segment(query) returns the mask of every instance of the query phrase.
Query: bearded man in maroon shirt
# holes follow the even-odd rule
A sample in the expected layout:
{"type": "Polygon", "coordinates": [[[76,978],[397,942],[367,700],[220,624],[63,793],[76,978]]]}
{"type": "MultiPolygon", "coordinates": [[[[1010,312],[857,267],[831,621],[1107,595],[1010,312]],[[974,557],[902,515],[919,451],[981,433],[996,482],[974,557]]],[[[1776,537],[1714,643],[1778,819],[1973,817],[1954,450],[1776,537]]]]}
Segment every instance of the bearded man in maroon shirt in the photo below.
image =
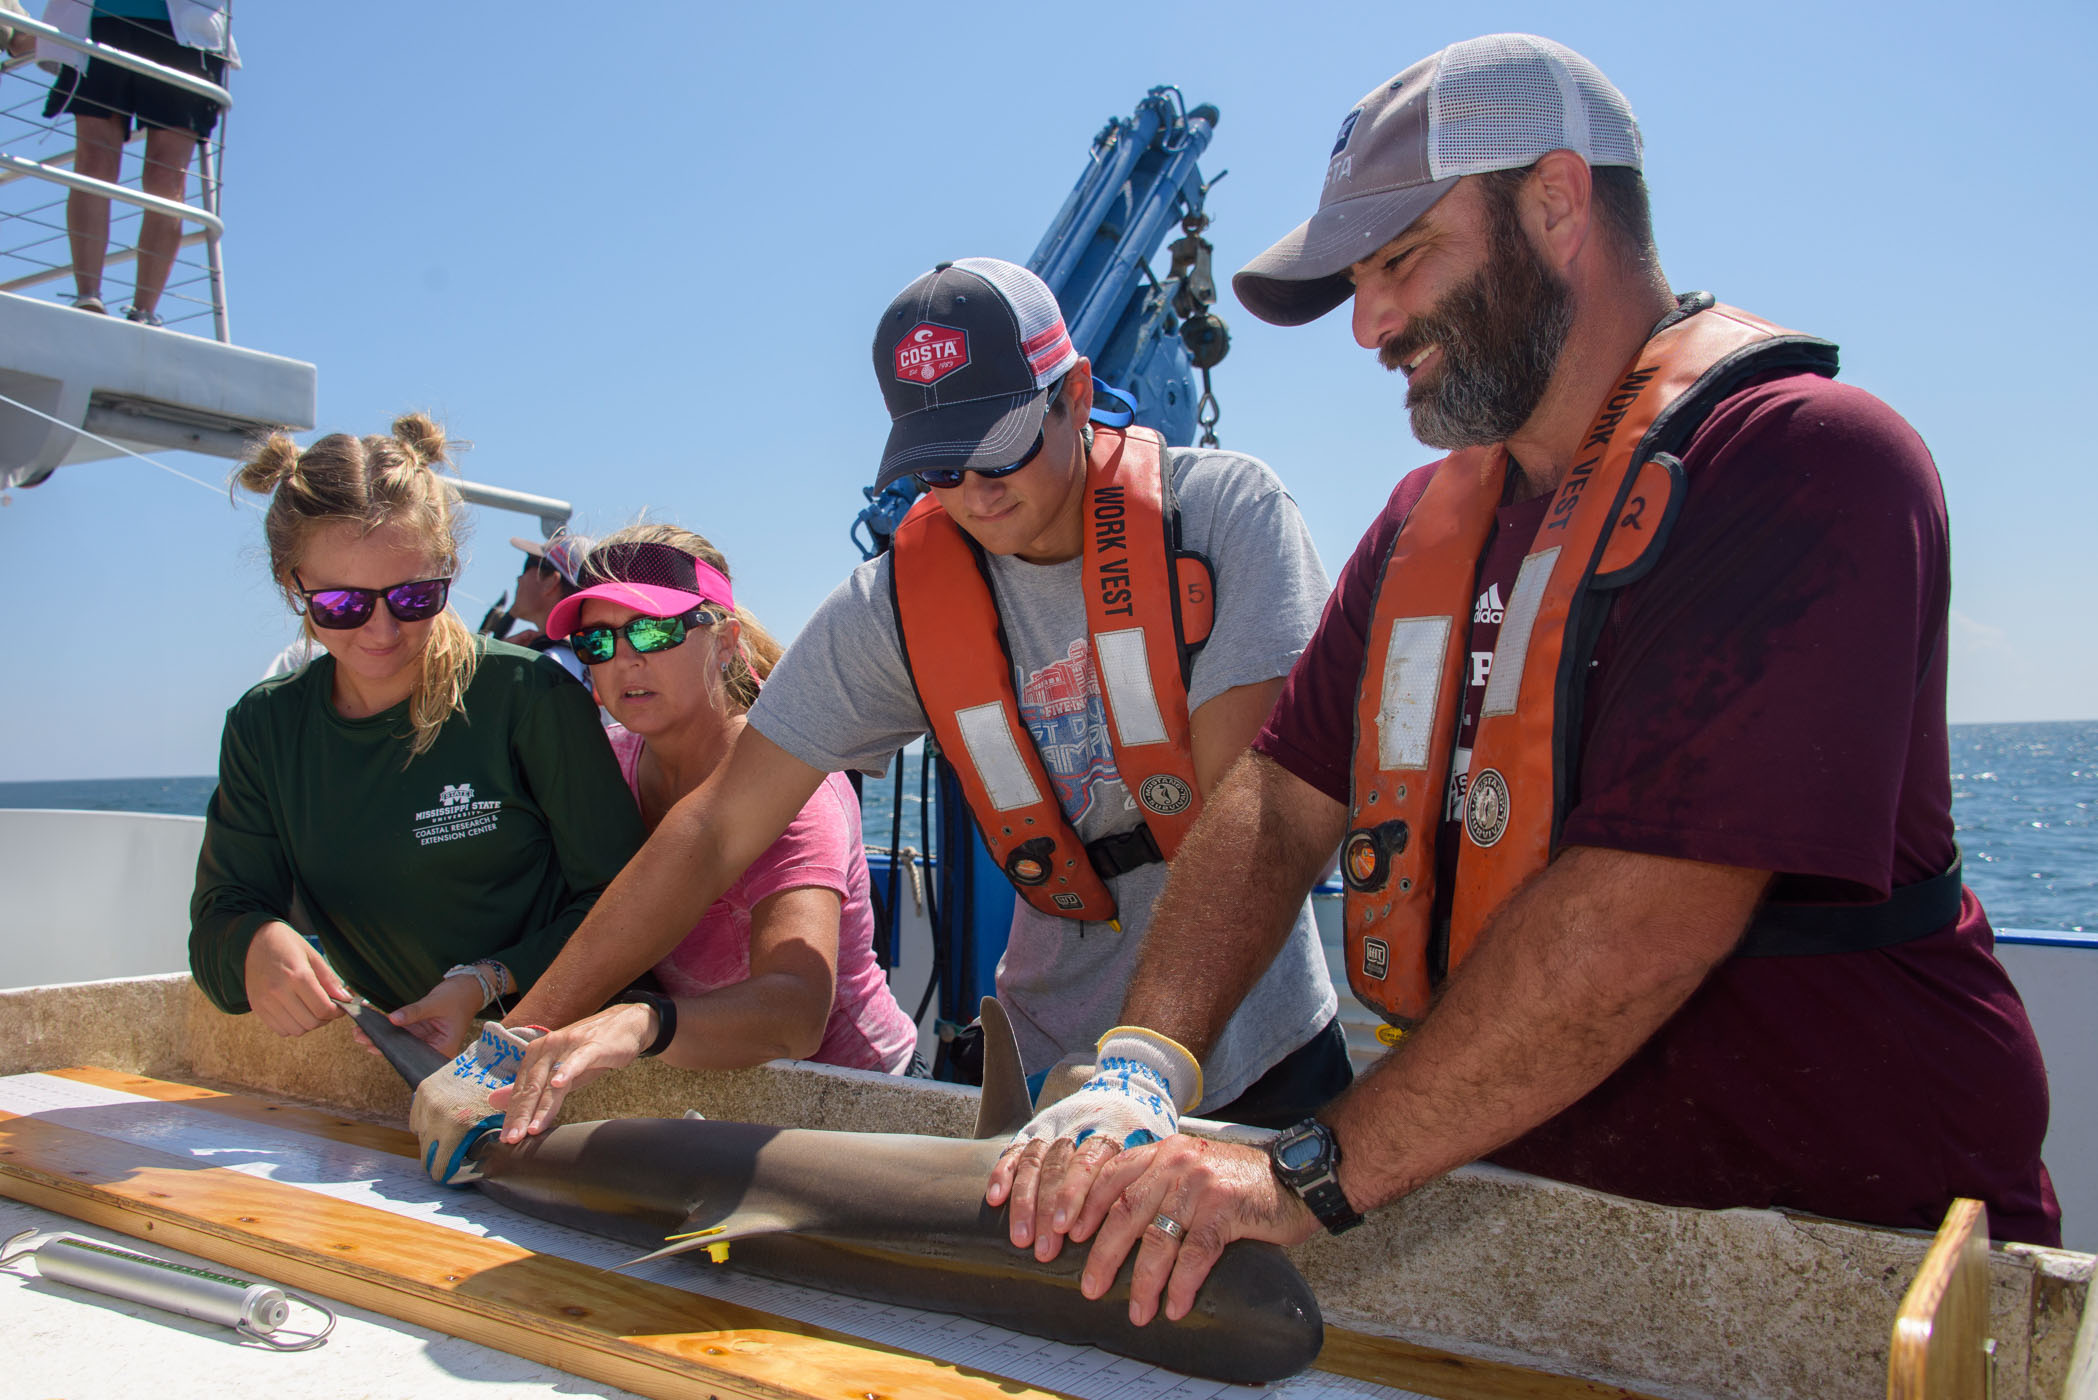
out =
{"type": "Polygon", "coordinates": [[[2049,1109],[2040,1052],[1977,899],[1959,882],[1945,728],[1948,526],[1935,465],[1915,432],[1885,404],[1836,380],[1836,347],[1668,285],[1652,241],[1637,127],[1625,98],[1581,55],[1535,36],[1496,35],[1451,46],[1366,95],[1340,127],[1318,213],[1236,276],[1239,299],[1264,320],[1294,326],[1351,301],[1355,340],[1403,376],[1414,436],[1453,455],[1404,478],[1360,543],[1264,731],[1213,800],[1175,864],[1100,1075],[1036,1117],[998,1166],[987,1199],[1011,1204],[1012,1240],[1044,1257],[1095,1234],[1084,1287],[1098,1297],[1137,1246],[1131,1316],[1184,1315],[1217,1253],[1235,1237],[1301,1242],[1477,1159],[1636,1198],[1695,1208],[1771,1207],[1930,1229],[1957,1195],[1984,1200],[1996,1238],[2058,1244],[2060,1215],[2039,1153],[2049,1109]],[[1344,1095],[1265,1152],[1175,1134],[1201,1055],[1267,962],[1336,845],[1342,849],[1350,985],[1407,1035],[1344,1095]]]}

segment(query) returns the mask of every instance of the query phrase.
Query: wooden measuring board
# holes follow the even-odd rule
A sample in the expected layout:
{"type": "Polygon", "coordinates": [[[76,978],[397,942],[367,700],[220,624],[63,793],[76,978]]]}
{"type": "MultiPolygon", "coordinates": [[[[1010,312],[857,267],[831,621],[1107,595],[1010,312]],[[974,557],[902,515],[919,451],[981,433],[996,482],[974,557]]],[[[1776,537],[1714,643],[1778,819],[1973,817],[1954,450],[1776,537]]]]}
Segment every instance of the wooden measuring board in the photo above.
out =
{"type": "Polygon", "coordinates": [[[1259,1395],[1287,1400],[1404,1400],[1424,1394],[1455,1400],[1637,1400],[1630,1392],[1330,1330],[1321,1369],[1267,1389],[1196,1380],[1089,1348],[1054,1343],[949,1316],[844,1299],[677,1259],[614,1274],[632,1248],[519,1215],[479,1195],[436,1187],[418,1169],[411,1135],[308,1108],[89,1068],[0,1079],[0,1194],[205,1258],[297,1290],[349,1303],[647,1395],[799,1400],[844,1396],[1110,1400],[1212,1400],[1259,1395]]]}
{"type": "Polygon", "coordinates": [[[1989,1230],[1986,1208],[1981,1201],[1963,1198],[1954,1201],[1899,1309],[1890,1338],[1888,1400],[1985,1400],[1992,1391],[1988,1345],[1989,1230]]]}

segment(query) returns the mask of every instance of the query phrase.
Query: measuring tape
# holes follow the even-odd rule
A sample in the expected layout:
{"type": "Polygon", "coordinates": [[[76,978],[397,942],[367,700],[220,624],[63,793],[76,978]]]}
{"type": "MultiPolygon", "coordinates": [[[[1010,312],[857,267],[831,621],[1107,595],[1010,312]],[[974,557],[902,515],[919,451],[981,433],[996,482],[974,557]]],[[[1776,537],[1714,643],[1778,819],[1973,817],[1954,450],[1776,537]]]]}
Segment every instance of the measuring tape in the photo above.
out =
{"type": "Polygon", "coordinates": [[[303,1351],[323,1344],[337,1319],[329,1308],[275,1286],[186,1266],[120,1249],[71,1234],[53,1234],[32,1247],[16,1248],[39,1232],[33,1229],[19,1233],[0,1246],[0,1267],[22,1258],[35,1258],[41,1277],[228,1327],[280,1351],[303,1351]],[[326,1324],[318,1333],[290,1333],[282,1340],[273,1334],[282,1331],[290,1315],[289,1301],[296,1301],[326,1317],[326,1324]]]}

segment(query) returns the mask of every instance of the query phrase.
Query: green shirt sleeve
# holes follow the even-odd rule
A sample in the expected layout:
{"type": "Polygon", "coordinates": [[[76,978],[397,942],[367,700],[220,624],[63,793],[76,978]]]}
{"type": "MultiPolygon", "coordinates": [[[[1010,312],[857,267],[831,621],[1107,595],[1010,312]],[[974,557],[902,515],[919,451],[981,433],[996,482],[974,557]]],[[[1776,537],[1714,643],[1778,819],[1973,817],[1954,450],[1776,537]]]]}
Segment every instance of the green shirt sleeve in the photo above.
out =
{"type": "Polygon", "coordinates": [[[633,796],[620,773],[587,686],[564,683],[533,699],[511,737],[516,765],[544,818],[570,897],[543,925],[525,930],[514,944],[491,955],[509,967],[522,993],[540,978],[607,886],[647,837],[633,796]]]}
{"type": "Polygon", "coordinates": [[[267,922],[286,918],[292,901],[292,873],[263,784],[263,770],[237,706],[229,712],[223,732],[218,786],[209,804],[191,908],[190,961],[193,977],[209,999],[223,1011],[236,1014],[248,1012],[244,972],[246,954],[256,932],[267,922]]]}

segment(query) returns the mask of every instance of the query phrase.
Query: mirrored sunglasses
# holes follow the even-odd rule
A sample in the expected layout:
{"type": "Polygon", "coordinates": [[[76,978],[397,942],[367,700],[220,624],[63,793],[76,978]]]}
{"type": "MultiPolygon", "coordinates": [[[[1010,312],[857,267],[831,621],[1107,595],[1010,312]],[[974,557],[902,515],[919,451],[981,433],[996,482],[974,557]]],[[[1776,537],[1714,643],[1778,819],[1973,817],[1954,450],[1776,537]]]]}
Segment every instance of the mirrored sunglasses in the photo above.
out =
{"type": "Polygon", "coordinates": [[[677,647],[687,639],[688,627],[710,625],[716,618],[703,608],[679,616],[666,618],[638,616],[619,627],[602,624],[579,627],[570,635],[569,640],[579,660],[592,667],[610,661],[615,653],[619,636],[624,635],[635,653],[648,654],[677,647]]]}
{"type": "MultiPolygon", "coordinates": [[[[931,469],[913,474],[920,484],[930,489],[947,489],[960,485],[964,477],[970,473],[970,469],[931,469]]],[[[1039,431],[1033,445],[1021,459],[1007,466],[991,469],[977,469],[974,474],[987,479],[997,479],[1016,473],[1030,464],[1042,451],[1045,441],[1045,430],[1039,431]]]]}
{"type": "Polygon", "coordinates": [[[404,582],[381,589],[347,588],[309,590],[294,570],[294,585],[305,601],[306,612],[315,627],[332,630],[349,630],[365,626],[382,596],[395,620],[405,623],[426,620],[439,614],[446,606],[451,578],[443,577],[404,582]]]}

